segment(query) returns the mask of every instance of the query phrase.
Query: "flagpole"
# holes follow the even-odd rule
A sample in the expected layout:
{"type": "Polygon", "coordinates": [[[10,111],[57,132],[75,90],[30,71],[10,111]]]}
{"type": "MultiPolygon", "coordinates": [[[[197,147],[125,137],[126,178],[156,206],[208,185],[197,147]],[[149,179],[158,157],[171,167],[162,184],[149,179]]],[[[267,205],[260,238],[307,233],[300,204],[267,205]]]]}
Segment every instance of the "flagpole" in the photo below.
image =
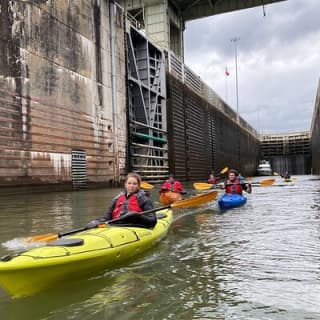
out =
{"type": "Polygon", "coordinates": [[[227,82],[228,76],[229,75],[225,74],[225,90],[226,102],[228,105],[228,86],[227,82]]]}
{"type": "Polygon", "coordinates": [[[237,41],[241,40],[239,39],[241,38],[235,37],[231,39],[231,42],[234,42],[235,61],[236,77],[236,100],[237,118],[237,122],[239,122],[239,110],[238,93],[238,79],[237,56],[237,41]]]}

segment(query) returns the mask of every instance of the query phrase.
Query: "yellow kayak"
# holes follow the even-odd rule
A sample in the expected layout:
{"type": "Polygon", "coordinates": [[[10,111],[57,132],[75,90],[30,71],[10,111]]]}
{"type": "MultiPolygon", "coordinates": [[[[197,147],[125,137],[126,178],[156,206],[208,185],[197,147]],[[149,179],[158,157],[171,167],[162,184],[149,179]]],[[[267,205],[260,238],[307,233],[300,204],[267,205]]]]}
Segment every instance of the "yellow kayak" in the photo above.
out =
{"type": "Polygon", "coordinates": [[[157,212],[159,216],[156,226],[152,229],[148,229],[140,227],[129,227],[118,225],[107,226],[103,228],[96,228],[76,233],[71,236],[63,237],[56,241],[49,243],[42,247],[35,248],[17,255],[3,257],[0,262],[0,284],[8,293],[14,297],[28,296],[57,285],[86,276],[95,274],[95,273],[109,268],[113,268],[151,248],[165,236],[172,221],[172,210],[166,209],[157,212]]]}

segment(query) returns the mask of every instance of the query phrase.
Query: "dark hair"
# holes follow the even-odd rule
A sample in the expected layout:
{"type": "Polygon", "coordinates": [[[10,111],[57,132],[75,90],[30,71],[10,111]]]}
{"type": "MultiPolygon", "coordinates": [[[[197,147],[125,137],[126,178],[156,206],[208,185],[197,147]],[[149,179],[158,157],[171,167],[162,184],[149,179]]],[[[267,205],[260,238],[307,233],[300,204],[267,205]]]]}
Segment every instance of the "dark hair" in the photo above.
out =
{"type": "Polygon", "coordinates": [[[141,179],[140,175],[134,172],[130,172],[130,174],[129,172],[125,178],[125,183],[127,182],[130,177],[132,177],[136,179],[138,183],[139,187],[141,184],[141,179]]]}
{"type": "Polygon", "coordinates": [[[238,173],[237,170],[233,169],[230,169],[228,172],[228,176],[230,173],[234,173],[237,177],[238,173]]]}

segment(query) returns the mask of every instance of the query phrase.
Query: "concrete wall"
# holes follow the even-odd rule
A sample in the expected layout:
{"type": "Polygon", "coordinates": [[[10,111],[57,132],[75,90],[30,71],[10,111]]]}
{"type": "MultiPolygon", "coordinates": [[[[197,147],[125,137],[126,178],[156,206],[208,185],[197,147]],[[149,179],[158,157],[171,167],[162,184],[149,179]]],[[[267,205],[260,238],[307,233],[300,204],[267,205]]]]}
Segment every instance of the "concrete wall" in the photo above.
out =
{"type": "Polygon", "coordinates": [[[313,174],[320,174],[320,80],[318,86],[318,87],[315,104],[313,115],[312,123],[310,133],[311,131],[311,140],[312,160],[312,166],[311,164],[313,174]]]}
{"type": "Polygon", "coordinates": [[[117,183],[125,170],[126,144],[125,79],[124,29],[122,16],[119,8],[109,11],[109,1],[67,1],[63,0],[49,1],[14,1],[0,0],[0,164],[0,186],[13,185],[72,183],[71,164],[71,150],[85,150],[87,164],[86,169],[88,182],[117,183]],[[109,12],[115,13],[114,20],[109,17],[109,12]]]}

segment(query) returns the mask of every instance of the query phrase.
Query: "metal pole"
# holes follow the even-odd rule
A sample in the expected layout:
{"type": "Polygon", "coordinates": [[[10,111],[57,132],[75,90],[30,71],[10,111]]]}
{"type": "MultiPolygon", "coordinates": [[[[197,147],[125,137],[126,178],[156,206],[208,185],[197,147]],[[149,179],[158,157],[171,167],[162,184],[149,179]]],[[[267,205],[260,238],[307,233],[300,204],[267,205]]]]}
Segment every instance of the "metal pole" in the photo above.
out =
{"type": "Polygon", "coordinates": [[[237,119],[238,124],[239,122],[239,110],[238,87],[238,75],[237,58],[237,41],[241,40],[239,39],[241,38],[235,37],[231,39],[231,42],[234,42],[235,61],[235,65],[236,79],[236,101],[237,119]]]}
{"type": "Polygon", "coordinates": [[[226,102],[228,105],[228,87],[227,80],[227,76],[225,76],[225,96],[226,102]]]}

